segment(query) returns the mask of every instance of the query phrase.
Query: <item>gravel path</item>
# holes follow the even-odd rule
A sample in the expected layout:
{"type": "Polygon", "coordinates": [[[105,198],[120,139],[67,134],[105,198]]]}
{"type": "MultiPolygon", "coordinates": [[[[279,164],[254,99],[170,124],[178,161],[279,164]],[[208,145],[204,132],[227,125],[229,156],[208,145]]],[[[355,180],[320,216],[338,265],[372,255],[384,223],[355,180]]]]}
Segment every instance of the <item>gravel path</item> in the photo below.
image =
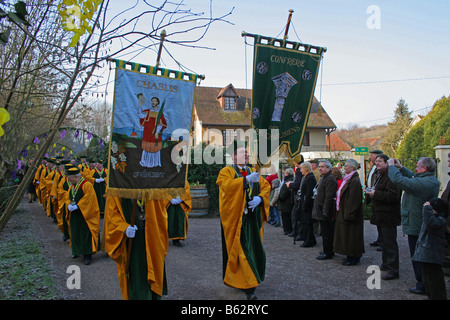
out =
{"type": "MultiPolygon", "coordinates": [[[[367,273],[367,267],[381,264],[381,253],[369,245],[376,237],[376,227],[365,221],[365,234],[366,252],[358,266],[341,266],[343,256],[337,255],[331,260],[320,261],[315,259],[322,247],[321,237],[317,237],[317,245],[312,248],[302,248],[299,242],[294,245],[292,239],[282,234],[282,228],[276,228],[269,225],[265,225],[264,242],[267,257],[266,278],[256,291],[257,297],[262,300],[426,300],[425,296],[414,295],[408,292],[408,288],[414,286],[415,282],[407,246],[407,239],[399,227],[398,238],[400,253],[400,279],[385,281],[381,280],[381,288],[369,290],[367,286],[367,280],[372,274],[367,273]]],[[[246,297],[241,291],[225,286],[222,282],[222,265],[220,233],[220,220],[216,218],[190,218],[188,237],[183,247],[174,247],[170,242],[166,263],[169,294],[162,300],[242,300],[246,297]]],[[[57,282],[63,299],[72,300],[122,300],[118,282],[115,263],[103,252],[94,255],[91,265],[85,266],[81,258],[72,259],[69,243],[62,241],[62,235],[50,218],[46,216],[41,206],[36,203],[29,204],[25,199],[20,205],[33,216],[36,236],[53,270],[53,275],[57,282]],[[80,266],[81,274],[81,289],[67,289],[67,280],[72,273],[67,271],[70,265],[80,266]]],[[[446,284],[450,285],[446,277],[446,284]]]]}

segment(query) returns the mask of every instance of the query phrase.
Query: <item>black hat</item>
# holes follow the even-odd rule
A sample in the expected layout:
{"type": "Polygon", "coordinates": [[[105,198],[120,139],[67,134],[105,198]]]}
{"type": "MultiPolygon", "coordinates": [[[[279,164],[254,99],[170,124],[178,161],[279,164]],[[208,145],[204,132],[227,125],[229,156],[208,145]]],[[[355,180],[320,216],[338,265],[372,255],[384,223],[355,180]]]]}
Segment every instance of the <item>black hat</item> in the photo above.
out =
{"type": "Polygon", "coordinates": [[[72,167],[67,169],[67,174],[70,175],[76,175],[80,173],[80,169],[77,167],[72,167]]]}
{"type": "Polygon", "coordinates": [[[369,151],[369,153],[376,154],[383,154],[383,151],[376,149],[375,150],[369,151]]]}
{"type": "Polygon", "coordinates": [[[447,213],[447,203],[444,199],[436,197],[434,198],[433,198],[429,201],[432,208],[438,213],[444,214],[446,217],[447,213]]]}

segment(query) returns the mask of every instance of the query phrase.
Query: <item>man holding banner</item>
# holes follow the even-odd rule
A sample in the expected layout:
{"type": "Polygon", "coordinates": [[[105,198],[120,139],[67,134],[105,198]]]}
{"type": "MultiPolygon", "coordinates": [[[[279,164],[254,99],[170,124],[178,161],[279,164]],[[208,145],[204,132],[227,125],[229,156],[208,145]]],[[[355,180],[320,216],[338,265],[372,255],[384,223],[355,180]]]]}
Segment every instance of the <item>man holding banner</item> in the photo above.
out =
{"type": "Polygon", "coordinates": [[[181,140],[188,144],[192,117],[194,92],[197,75],[147,66],[135,63],[116,60],[116,70],[115,93],[111,141],[110,146],[107,194],[104,227],[106,253],[116,262],[118,276],[123,299],[138,300],[159,299],[168,292],[165,269],[165,259],[167,254],[169,237],[168,228],[168,208],[171,200],[180,198],[191,204],[183,196],[187,189],[187,164],[173,162],[172,153],[179,153],[179,144],[181,140]],[[146,101],[151,101],[151,106],[146,105],[146,101]],[[136,109],[136,96],[139,104],[136,109]],[[184,80],[185,75],[190,79],[184,80]]]}
{"type": "Polygon", "coordinates": [[[264,224],[268,220],[270,205],[270,185],[266,180],[248,166],[248,155],[245,143],[236,141],[227,148],[227,152],[233,157],[234,164],[226,167],[220,171],[216,182],[219,187],[219,205],[222,233],[223,271],[223,280],[226,285],[244,290],[248,300],[256,300],[255,289],[264,279],[265,275],[266,257],[262,241],[264,224]]]}

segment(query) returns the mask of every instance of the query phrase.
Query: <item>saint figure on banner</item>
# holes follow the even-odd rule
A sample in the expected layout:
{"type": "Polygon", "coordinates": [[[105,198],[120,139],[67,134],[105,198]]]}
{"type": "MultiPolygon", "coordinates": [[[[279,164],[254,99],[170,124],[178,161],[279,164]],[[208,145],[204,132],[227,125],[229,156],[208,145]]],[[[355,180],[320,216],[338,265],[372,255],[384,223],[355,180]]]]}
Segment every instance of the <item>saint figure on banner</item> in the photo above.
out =
{"type": "Polygon", "coordinates": [[[161,166],[161,162],[160,151],[162,147],[162,133],[165,128],[167,128],[167,123],[162,111],[158,121],[158,114],[160,111],[160,101],[158,97],[152,97],[151,102],[151,107],[145,106],[145,96],[140,92],[137,96],[139,100],[139,104],[138,113],[139,111],[140,124],[143,128],[142,145],[141,143],[142,150],[142,154],[140,162],[140,166],[149,168],[161,166]]]}

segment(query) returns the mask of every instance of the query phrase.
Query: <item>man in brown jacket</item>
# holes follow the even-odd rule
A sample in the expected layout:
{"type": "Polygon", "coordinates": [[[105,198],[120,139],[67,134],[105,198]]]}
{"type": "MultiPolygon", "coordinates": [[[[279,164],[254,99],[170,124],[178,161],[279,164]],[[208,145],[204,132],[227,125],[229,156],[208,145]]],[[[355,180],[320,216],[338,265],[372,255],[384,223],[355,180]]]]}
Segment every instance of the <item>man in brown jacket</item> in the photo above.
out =
{"type": "Polygon", "coordinates": [[[319,220],[322,234],[323,246],[323,250],[321,254],[315,258],[319,260],[331,259],[334,254],[333,244],[334,234],[335,206],[335,199],[337,188],[337,182],[331,171],[332,166],[329,161],[323,160],[325,161],[320,161],[318,168],[320,174],[320,178],[315,188],[316,192],[315,195],[313,211],[312,215],[314,219],[319,220]]]}
{"type": "Polygon", "coordinates": [[[390,179],[388,175],[388,166],[387,161],[389,158],[387,155],[381,154],[376,157],[375,164],[378,174],[372,185],[371,189],[366,190],[367,199],[372,205],[372,213],[370,222],[378,227],[379,234],[382,251],[382,261],[381,270],[388,272],[381,278],[385,280],[390,280],[399,278],[399,256],[397,240],[397,226],[401,225],[400,209],[401,191],[390,179]]]}

